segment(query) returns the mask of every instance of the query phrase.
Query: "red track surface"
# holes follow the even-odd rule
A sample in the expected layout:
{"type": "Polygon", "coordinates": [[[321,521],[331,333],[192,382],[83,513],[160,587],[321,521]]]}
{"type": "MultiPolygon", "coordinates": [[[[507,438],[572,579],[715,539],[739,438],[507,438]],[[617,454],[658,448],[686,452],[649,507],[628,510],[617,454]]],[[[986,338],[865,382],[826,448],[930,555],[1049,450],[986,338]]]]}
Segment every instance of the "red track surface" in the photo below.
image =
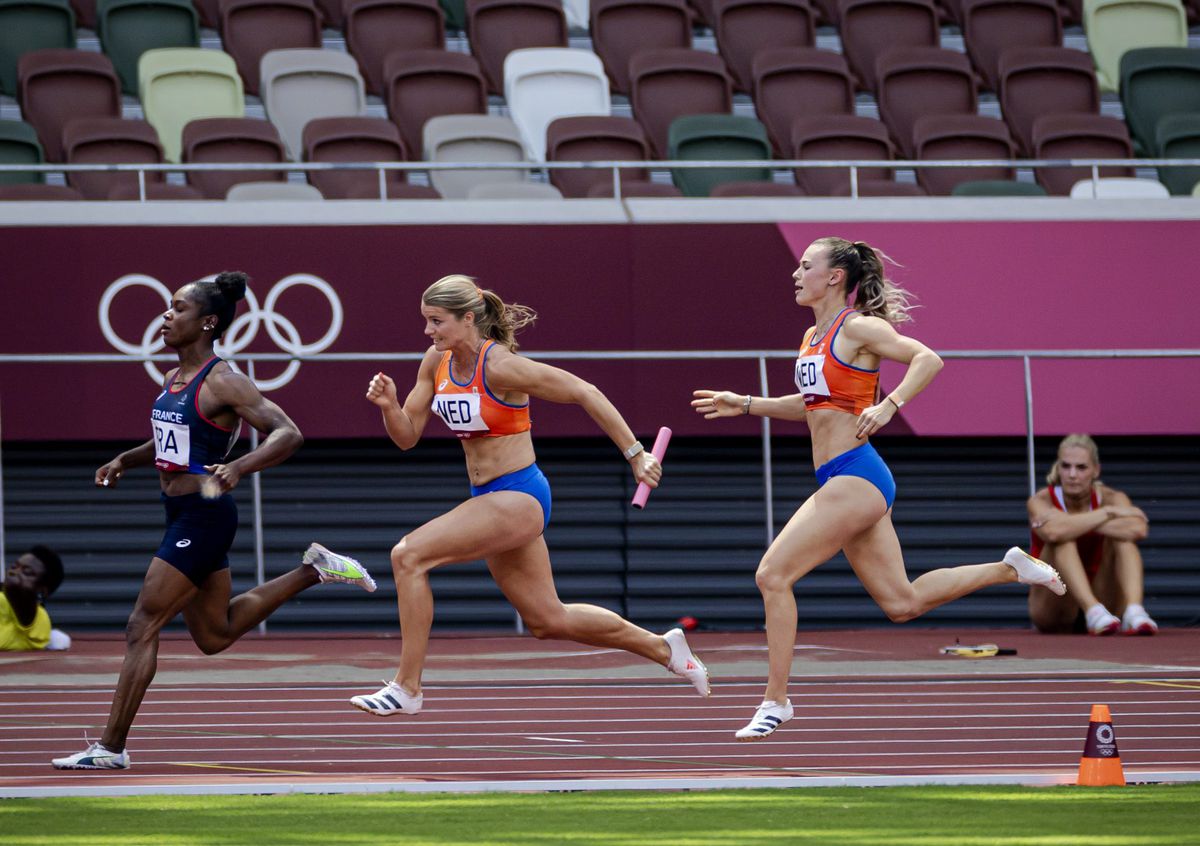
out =
{"type": "MultiPolygon", "coordinates": [[[[364,683],[205,681],[218,673],[260,669],[277,652],[276,670],[305,676],[314,661],[352,653],[354,641],[274,639],[249,643],[228,659],[193,659],[185,642],[167,643],[159,669],[187,665],[194,680],[152,686],[129,739],[134,768],[124,772],[55,772],[48,759],[79,750],[85,729],[97,739],[108,711],[112,684],[62,687],[64,667],[42,660],[32,669],[45,683],[0,686],[0,796],[34,790],[65,793],[115,787],[176,789],[236,783],[267,792],[307,784],[436,782],[454,790],[454,783],[682,778],[709,782],[762,777],[980,777],[1070,780],[1077,768],[1092,703],[1110,705],[1126,776],[1200,773],[1200,668],[1184,666],[1179,649],[1200,658],[1200,632],[1110,642],[989,632],[986,639],[1021,643],[1022,662],[932,658],[928,643],[950,640],[943,631],[801,634],[811,651],[790,691],[797,717],[765,742],[737,743],[731,734],[748,720],[761,696],[761,680],[721,677],[721,666],[745,670],[748,661],[762,663],[761,635],[700,636],[694,645],[714,669],[714,694],[705,701],[665,674],[648,679],[623,655],[519,639],[438,639],[431,659],[425,709],[419,716],[373,717],[347,705],[348,696],[373,690],[380,671],[362,670],[364,683]],[[1045,647],[1096,650],[1095,659],[1024,660],[1045,647]],[[871,667],[907,648],[913,657],[893,659],[894,675],[855,675],[855,664],[871,667]],[[1175,647],[1173,667],[1138,661],[1137,652],[1161,662],[1175,647]],[[475,681],[434,680],[467,669],[475,681]],[[574,671],[590,669],[595,680],[561,678],[574,671]]],[[[119,641],[86,644],[74,657],[104,669],[120,657],[119,641]]],[[[395,641],[373,641],[370,647],[392,653],[395,641]]],[[[14,681],[29,679],[8,666],[5,674],[14,681]]]]}

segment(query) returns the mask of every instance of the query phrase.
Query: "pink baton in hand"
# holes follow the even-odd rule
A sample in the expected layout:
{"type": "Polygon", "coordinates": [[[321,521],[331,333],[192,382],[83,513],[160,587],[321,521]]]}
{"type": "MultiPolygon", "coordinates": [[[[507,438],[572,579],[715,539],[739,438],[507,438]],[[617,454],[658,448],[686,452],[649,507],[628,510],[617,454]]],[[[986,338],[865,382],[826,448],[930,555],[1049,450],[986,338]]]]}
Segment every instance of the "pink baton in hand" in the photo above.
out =
{"type": "MultiPolygon", "coordinates": [[[[666,450],[672,435],[672,430],[665,426],[660,428],[650,453],[662,464],[666,450]]],[[[651,491],[650,487],[644,483],[639,483],[632,501],[633,507],[640,509],[644,508],[651,491]]]]}

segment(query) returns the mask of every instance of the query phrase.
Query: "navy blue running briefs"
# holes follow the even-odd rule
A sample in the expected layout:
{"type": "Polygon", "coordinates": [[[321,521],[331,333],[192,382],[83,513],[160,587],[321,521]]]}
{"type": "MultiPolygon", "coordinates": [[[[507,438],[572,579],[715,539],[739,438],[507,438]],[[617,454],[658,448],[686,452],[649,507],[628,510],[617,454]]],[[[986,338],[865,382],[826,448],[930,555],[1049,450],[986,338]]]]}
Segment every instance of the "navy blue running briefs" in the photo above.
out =
{"type": "Polygon", "coordinates": [[[238,511],[233,497],[229,493],[211,501],[196,493],[170,497],[164,493],[162,499],[166,515],[166,530],[155,556],[170,564],[181,572],[199,588],[211,573],[229,568],[228,553],[237,531],[238,511]]]}

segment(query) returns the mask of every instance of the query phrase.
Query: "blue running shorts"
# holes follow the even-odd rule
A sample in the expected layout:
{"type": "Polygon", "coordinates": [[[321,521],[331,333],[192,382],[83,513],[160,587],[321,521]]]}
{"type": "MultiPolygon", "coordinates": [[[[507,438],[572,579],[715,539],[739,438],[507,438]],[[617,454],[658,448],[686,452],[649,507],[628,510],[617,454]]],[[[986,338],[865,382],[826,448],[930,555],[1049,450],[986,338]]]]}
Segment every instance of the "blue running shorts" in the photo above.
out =
{"type": "Polygon", "coordinates": [[[532,496],[539,504],[543,512],[543,533],[548,526],[551,518],[552,503],[551,490],[548,481],[535,462],[525,468],[500,476],[480,486],[471,485],[471,496],[474,497],[497,491],[519,491],[532,496]]]}
{"type": "Polygon", "coordinates": [[[233,496],[227,493],[214,500],[204,499],[199,492],[175,497],[164,494],[162,498],[166,514],[166,531],[155,556],[170,564],[181,572],[199,588],[211,573],[229,568],[228,553],[237,532],[238,512],[233,496]]]}
{"type": "Polygon", "coordinates": [[[816,469],[816,476],[819,486],[823,486],[828,480],[837,476],[852,476],[865,479],[875,486],[883,495],[888,509],[892,507],[896,493],[896,485],[890,470],[882,458],[870,443],[865,443],[830,460],[816,469]]]}

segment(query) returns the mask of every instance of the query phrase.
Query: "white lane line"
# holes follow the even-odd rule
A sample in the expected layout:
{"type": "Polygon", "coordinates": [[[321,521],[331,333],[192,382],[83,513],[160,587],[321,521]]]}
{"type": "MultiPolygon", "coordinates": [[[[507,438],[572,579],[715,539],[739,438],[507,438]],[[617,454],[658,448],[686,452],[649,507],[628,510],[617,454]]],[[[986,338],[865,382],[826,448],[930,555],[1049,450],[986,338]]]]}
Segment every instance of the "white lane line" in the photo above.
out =
{"type": "Polygon", "coordinates": [[[582,740],[562,738],[527,736],[526,739],[540,741],[545,741],[563,743],[585,743],[586,741],[582,740]]]}

